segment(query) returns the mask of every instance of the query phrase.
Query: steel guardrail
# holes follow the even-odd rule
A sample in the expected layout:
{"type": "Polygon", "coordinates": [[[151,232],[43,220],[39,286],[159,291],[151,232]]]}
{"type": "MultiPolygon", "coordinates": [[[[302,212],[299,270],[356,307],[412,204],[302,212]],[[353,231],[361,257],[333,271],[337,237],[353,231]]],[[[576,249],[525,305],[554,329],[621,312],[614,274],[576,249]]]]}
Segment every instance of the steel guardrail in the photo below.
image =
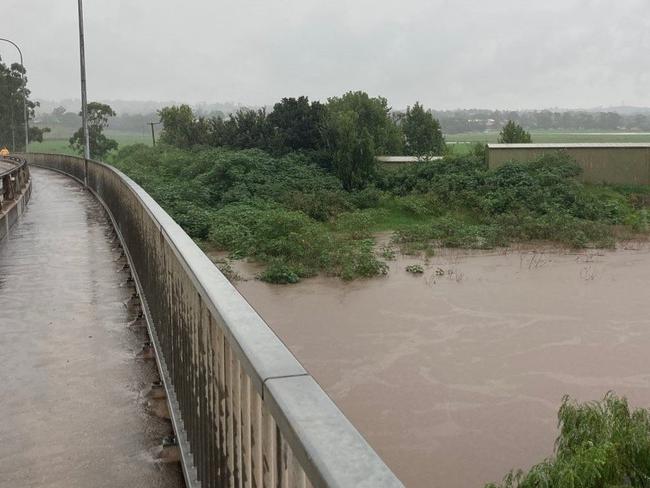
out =
{"type": "Polygon", "coordinates": [[[271,329],[193,241],[143,189],[120,171],[104,163],[70,156],[29,153],[29,163],[55,170],[84,182],[109,213],[128,257],[141,298],[179,442],[187,485],[193,487],[402,488],[402,484],[271,329]]]}

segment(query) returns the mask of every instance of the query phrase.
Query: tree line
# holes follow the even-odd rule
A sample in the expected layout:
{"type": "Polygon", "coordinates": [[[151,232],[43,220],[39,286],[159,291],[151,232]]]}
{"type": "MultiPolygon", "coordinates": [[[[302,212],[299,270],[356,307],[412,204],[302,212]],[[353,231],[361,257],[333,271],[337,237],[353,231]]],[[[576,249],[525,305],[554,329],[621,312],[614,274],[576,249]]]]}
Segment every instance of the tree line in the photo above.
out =
{"type": "Polygon", "coordinates": [[[471,109],[467,110],[433,111],[433,116],[438,119],[445,134],[454,134],[468,132],[494,131],[503,126],[511,120],[529,130],[595,131],[615,131],[619,130],[636,131],[650,131],[650,113],[622,114],[611,111],[604,112],[536,110],[532,111],[510,111],[471,109]]]}
{"type": "MultiPolygon", "coordinates": [[[[20,63],[5,64],[0,57],[0,147],[7,146],[13,151],[25,151],[25,130],[24,99],[26,101],[28,120],[34,119],[34,111],[39,103],[29,100],[30,91],[27,87],[26,71],[20,63]]],[[[43,135],[49,129],[29,126],[29,140],[43,141],[43,135]]]]}
{"type": "Polygon", "coordinates": [[[376,155],[405,155],[423,157],[442,154],[446,147],[439,122],[418,102],[403,113],[393,113],[384,97],[370,97],[366,92],[356,91],[328,99],[327,103],[309,101],[308,97],[284,98],[273,106],[273,110],[242,108],[227,116],[199,116],[187,105],[166,107],[159,112],[163,127],[161,138],[162,142],[182,148],[189,148],[197,145],[241,149],[262,149],[276,156],[297,152],[307,153],[321,165],[334,171],[348,189],[363,185],[375,168],[376,155]]]}

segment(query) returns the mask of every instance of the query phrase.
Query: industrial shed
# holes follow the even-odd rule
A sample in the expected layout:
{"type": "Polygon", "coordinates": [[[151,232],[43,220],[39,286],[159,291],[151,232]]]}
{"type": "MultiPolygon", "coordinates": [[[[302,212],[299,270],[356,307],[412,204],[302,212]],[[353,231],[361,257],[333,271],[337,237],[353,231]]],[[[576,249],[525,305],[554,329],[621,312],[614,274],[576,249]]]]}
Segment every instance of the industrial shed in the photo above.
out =
{"type": "Polygon", "coordinates": [[[575,144],[487,144],[488,167],[496,168],[508,162],[526,162],[534,159],[543,154],[561,151],[571,155],[584,170],[581,179],[586,182],[595,183],[636,184],[650,184],[650,143],[587,143],[575,144]]]}

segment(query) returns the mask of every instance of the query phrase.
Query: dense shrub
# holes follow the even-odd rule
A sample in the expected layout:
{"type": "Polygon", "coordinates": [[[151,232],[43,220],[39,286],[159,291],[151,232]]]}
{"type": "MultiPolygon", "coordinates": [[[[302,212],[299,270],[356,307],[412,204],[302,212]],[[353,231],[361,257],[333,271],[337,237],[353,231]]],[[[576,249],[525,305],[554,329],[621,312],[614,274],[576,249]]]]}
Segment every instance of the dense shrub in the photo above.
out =
{"type": "Polygon", "coordinates": [[[145,188],[193,238],[206,239],[237,257],[251,257],[269,266],[260,277],[268,281],[288,283],[323,271],[346,279],[383,274],[387,268],[375,254],[373,236],[376,231],[394,231],[394,241],[405,254],[432,253],[439,246],[484,249],[507,245],[515,241],[551,241],[574,247],[609,247],[614,245],[614,232],[647,232],[650,191],[645,187],[620,187],[584,184],[576,179],[581,169],[564,154],[547,155],[527,164],[507,164],[497,170],[488,170],[480,158],[470,156],[423,162],[394,171],[382,171],[362,189],[345,191],[339,179],[316,164],[304,152],[275,157],[257,149],[235,150],[195,147],[188,151],[161,145],[156,148],[133,146],[122,149],[113,161],[145,188]]]}

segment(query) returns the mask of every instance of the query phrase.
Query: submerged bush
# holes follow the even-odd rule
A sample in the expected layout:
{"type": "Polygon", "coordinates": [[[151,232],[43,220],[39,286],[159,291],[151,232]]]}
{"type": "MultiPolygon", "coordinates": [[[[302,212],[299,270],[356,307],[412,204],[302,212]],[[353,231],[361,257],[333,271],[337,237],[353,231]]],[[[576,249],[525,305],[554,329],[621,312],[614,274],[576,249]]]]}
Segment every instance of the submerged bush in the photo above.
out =
{"type": "Polygon", "coordinates": [[[520,470],[511,472],[506,476],[501,484],[488,484],[485,488],[570,488],[639,487],[650,487],[650,412],[644,408],[631,411],[625,398],[620,398],[609,392],[602,401],[579,404],[565,396],[559,410],[558,417],[560,432],[555,444],[554,455],[533,467],[526,473],[520,470]]]}

